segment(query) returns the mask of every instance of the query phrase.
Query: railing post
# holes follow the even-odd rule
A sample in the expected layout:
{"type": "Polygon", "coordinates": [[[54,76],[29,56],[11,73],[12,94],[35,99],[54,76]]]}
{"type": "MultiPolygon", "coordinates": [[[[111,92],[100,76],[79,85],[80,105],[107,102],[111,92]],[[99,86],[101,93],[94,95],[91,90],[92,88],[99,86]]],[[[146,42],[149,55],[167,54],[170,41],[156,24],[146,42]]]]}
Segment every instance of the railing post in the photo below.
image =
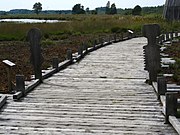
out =
{"type": "Polygon", "coordinates": [[[165,115],[165,123],[169,123],[169,116],[176,116],[177,114],[177,96],[175,96],[179,93],[173,92],[167,92],[166,95],[166,100],[165,115]]]}
{"type": "Polygon", "coordinates": [[[175,34],[175,38],[179,37],[178,36],[178,32],[176,30],[175,34]]]}
{"type": "Polygon", "coordinates": [[[8,92],[11,93],[13,88],[12,80],[11,76],[12,72],[11,74],[11,70],[15,65],[15,64],[8,60],[4,60],[2,61],[6,67],[7,72],[8,86],[8,92]]]}
{"type": "Polygon", "coordinates": [[[109,35],[108,42],[110,45],[111,43],[111,35],[109,35]]]}
{"type": "Polygon", "coordinates": [[[117,40],[117,36],[118,35],[114,34],[114,42],[118,41],[117,40]]]}
{"type": "Polygon", "coordinates": [[[124,38],[124,34],[122,33],[121,33],[121,38],[122,42],[124,38]]]}
{"type": "Polygon", "coordinates": [[[97,40],[95,38],[93,45],[93,49],[95,49],[97,44],[97,40]]]}
{"type": "Polygon", "coordinates": [[[67,60],[72,60],[72,51],[73,50],[69,49],[67,51],[67,60]]]}
{"type": "Polygon", "coordinates": [[[41,83],[42,81],[42,75],[41,66],[43,62],[43,57],[41,53],[41,48],[40,43],[42,35],[39,29],[37,28],[33,28],[31,29],[30,29],[27,35],[28,40],[30,43],[30,47],[31,55],[30,60],[33,66],[35,74],[35,79],[39,79],[41,83]]]}
{"type": "Polygon", "coordinates": [[[148,45],[143,47],[145,49],[144,53],[145,51],[145,64],[146,62],[145,69],[147,69],[149,73],[149,75],[150,83],[157,80],[157,75],[160,68],[160,48],[157,44],[156,37],[160,35],[160,26],[157,24],[147,24],[149,25],[144,25],[142,30],[143,36],[145,36],[148,40],[148,45]]]}
{"type": "Polygon", "coordinates": [[[166,41],[169,41],[169,33],[167,31],[166,36],[166,41]]]}
{"type": "Polygon", "coordinates": [[[23,96],[25,96],[26,92],[25,94],[25,84],[24,75],[16,75],[16,91],[21,91],[23,96]]]}
{"type": "Polygon", "coordinates": [[[104,38],[102,37],[101,36],[100,41],[101,46],[105,45],[104,44],[104,38]]]}
{"type": "Polygon", "coordinates": [[[163,43],[163,35],[160,35],[159,38],[159,44],[162,45],[163,43]]]}
{"type": "Polygon", "coordinates": [[[162,34],[162,42],[166,41],[165,40],[165,34],[162,34]]]}
{"type": "Polygon", "coordinates": [[[54,57],[52,60],[52,64],[53,68],[58,69],[59,60],[58,57],[54,57]]]}
{"type": "Polygon", "coordinates": [[[170,37],[171,41],[174,39],[173,32],[170,32],[170,37]]]}
{"type": "Polygon", "coordinates": [[[158,94],[158,98],[159,100],[161,95],[165,95],[165,94],[167,90],[166,78],[163,76],[159,77],[157,77],[157,84],[158,94]]]}
{"type": "Polygon", "coordinates": [[[83,52],[83,48],[81,44],[78,48],[78,55],[81,55],[82,57],[83,52]]]}

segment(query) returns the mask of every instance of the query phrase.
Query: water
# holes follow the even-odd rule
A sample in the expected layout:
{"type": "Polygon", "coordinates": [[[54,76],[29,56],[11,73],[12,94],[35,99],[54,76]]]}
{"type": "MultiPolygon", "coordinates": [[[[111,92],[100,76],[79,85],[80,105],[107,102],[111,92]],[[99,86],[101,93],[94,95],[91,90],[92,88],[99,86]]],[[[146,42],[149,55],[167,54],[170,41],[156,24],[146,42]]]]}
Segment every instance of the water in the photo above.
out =
{"type": "Polygon", "coordinates": [[[33,19],[0,19],[0,22],[9,22],[22,23],[52,23],[61,22],[65,22],[67,21],[57,20],[47,20],[33,19]]]}

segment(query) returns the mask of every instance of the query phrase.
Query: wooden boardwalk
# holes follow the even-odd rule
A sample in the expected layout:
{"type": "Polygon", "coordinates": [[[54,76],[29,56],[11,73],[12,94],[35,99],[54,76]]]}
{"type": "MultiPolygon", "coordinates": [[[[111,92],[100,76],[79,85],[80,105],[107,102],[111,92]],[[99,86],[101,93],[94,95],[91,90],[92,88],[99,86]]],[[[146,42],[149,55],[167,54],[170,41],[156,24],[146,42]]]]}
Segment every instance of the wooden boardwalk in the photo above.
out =
{"type": "Polygon", "coordinates": [[[147,75],[144,69],[143,51],[142,49],[146,42],[146,38],[138,38],[114,44],[108,46],[91,53],[84,58],[81,62],[70,66],[66,69],[54,75],[50,78],[45,80],[44,83],[37,87],[34,91],[30,93],[21,102],[14,102],[8,99],[8,104],[1,110],[0,117],[0,134],[46,134],[69,135],[112,135],[116,134],[119,135],[124,134],[143,135],[147,134],[158,135],[176,135],[176,133],[170,125],[164,123],[164,117],[161,112],[161,107],[151,86],[144,83],[147,75]]]}

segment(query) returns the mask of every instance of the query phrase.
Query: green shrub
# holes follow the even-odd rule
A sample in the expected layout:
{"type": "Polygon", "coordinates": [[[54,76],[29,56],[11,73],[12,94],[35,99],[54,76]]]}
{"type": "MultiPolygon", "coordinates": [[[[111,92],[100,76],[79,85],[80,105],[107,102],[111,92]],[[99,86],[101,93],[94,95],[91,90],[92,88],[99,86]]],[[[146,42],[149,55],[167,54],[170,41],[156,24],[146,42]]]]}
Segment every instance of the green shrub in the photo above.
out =
{"type": "Polygon", "coordinates": [[[41,42],[42,47],[43,46],[55,45],[55,44],[52,40],[48,39],[44,40],[41,42]]]}

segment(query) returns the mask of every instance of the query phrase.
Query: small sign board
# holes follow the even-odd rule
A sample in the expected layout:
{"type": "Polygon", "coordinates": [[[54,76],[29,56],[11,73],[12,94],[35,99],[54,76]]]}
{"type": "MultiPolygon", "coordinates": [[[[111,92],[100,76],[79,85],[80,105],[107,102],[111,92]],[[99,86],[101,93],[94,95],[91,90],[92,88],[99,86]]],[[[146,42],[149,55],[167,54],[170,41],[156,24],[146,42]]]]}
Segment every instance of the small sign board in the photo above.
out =
{"type": "Polygon", "coordinates": [[[14,65],[17,65],[12,62],[8,60],[4,60],[2,61],[6,66],[11,67],[16,66],[14,65]]]}
{"type": "Polygon", "coordinates": [[[128,30],[129,33],[133,34],[134,32],[132,30],[128,30]]]}

